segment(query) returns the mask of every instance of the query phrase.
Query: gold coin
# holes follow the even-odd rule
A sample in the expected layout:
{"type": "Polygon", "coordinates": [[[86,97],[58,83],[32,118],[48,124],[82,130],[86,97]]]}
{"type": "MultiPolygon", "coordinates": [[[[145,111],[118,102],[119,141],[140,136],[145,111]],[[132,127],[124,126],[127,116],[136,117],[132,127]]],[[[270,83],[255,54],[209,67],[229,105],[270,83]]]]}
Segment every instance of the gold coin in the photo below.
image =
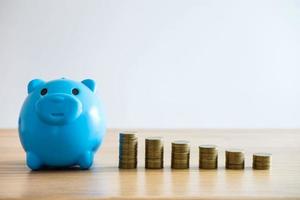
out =
{"type": "Polygon", "coordinates": [[[199,163],[199,168],[204,169],[216,169],[218,166],[218,164],[216,163],[199,163]]]}
{"type": "Polygon", "coordinates": [[[163,151],[164,149],[164,147],[162,146],[156,146],[158,147],[151,146],[147,146],[146,144],[145,149],[147,151],[163,151]]]}
{"type": "Polygon", "coordinates": [[[146,143],[151,144],[155,144],[153,145],[158,144],[164,143],[163,142],[163,141],[162,137],[147,137],[145,140],[146,143]]]}
{"type": "Polygon", "coordinates": [[[145,146],[145,150],[147,153],[150,152],[156,153],[156,152],[158,153],[162,151],[163,151],[163,143],[161,137],[148,137],[150,138],[146,138],[145,146]]]}
{"type": "Polygon", "coordinates": [[[119,133],[119,139],[136,139],[137,137],[136,133],[132,132],[133,133],[119,133]]]}
{"type": "Polygon", "coordinates": [[[119,155],[119,159],[137,159],[137,155],[132,155],[128,154],[130,155],[119,155]]]}
{"type": "Polygon", "coordinates": [[[234,159],[226,159],[226,163],[229,164],[242,164],[244,162],[244,158],[236,158],[234,159]]]}
{"type": "Polygon", "coordinates": [[[125,163],[127,164],[123,163],[119,163],[119,168],[124,169],[133,169],[137,167],[137,163],[131,163],[129,164],[125,163]]]}
{"type": "Polygon", "coordinates": [[[129,143],[138,142],[138,141],[137,137],[132,138],[120,137],[119,139],[119,143],[129,143]]]}
{"type": "Polygon", "coordinates": [[[146,146],[145,149],[145,151],[150,152],[160,152],[164,151],[163,145],[162,147],[150,147],[146,146]]]}
{"type": "MultiPolygon", "coordinates": [[[[145,154],[146,158],[159,158],[163,157],[164,150],[163,145],[160,144],[155,146],[156,145],[149,145],[149,143],[146,143],[145,150],[145,154]]],[[[151,140],[155,141],[155,138],[150,138],[147,140],[151,141],[151,140]]]]}
{"type": "Polygon", "coordinates": [[[162,169],[163,167],[163,163],[157,164],[150,163],[146,163],[145,166],[146,169],[162,169]]]}
{"type": "Polygon", "coordinates": [[[160,154],[164,152],[164,151],[163,147],[162,149],[152,149],[154,150],[150,149],[145,149],[145,153],[148,154],[160,154]]]}
{"type": "Polygon", "coordinates": [[[164,160],[160,159],[146,159],[145,161],[148,163],[160,163],[164,160]]]}
{"type": "Polygon", "coordinates": [[[127,132],[125,133],[119,133],[119,139],[121,139],[128,140],[137,139],[137,135],[135,134],[138,132],[127,132]]]}
{"type": "Polygon", "coordinates": [[[218,162],[218,160],[199,160],[199,163],[214,164],[218,162]]]}
{"type": "Polygon", "coordinates": [[[268,158],[272,156],[273,155],[269,153],[259,152],[258,153],[254,153],[253,155],[259,157],[268,158]]]}
{"type": "Polygon", "coordinates": [[[207,153],[209,152],[199,152],[199,156],[214,156],[218,155],[218,152],[213,152],[207,153]]]}
{"type": "Polygon", "coordinates": [[[137,158],[119,158],[119,162],[123,162],[130,163],[137,162],[137,158]]]}
{"type": "Polygon", "coordinates": [[[240,159],[244,159],[244,155],[242,154],[228,154],[224,157],[227,159],[231,160],[240,159]]]}
{"type": "Polygon", "coordinates": [[[227,157],[228,156],[236,156],[237,157],[244,156],[244,151],[241,149],[227,149],[225,152],[227,157]]]}
{"type": "Polygon", "coordinates": [[[190,142],[186,140],[176,140],[172,142],[172,145],[181,145],[179,146],[184,145],[189,145],[190,142]]]}
{"type": "Polygon", "coordinates": [[[129,138],[125,137],[120,137],[119,140],[120,143],[124,143],[137,142],[138,140],[138,138],[136,137],[129,138]]]}
{"type": "Polygon", "coordinates": [[[255,162],[251,163],[256,166],[269,166],[272,164],[268,163],[255,162]]]}
{"type": "Polygon", "coordinates": [[[119,149],[119,153],[122,154],[128,154],[137,153],[137,148],[126,149],[120,148],[119,149]]]}
{"type": "Polygon", "coordinates": [[[164,148],[163,147],[163,143],[157,144],[150,143],[146,143],[145,146],[145,148],[154,149],[164,148]]]}
{"type": "Polygon", "coordinates": [[[129,157],[132,156],[137,157],[137,152],[126,152],[128,153],[125,152],[123,153],[119,153],[119,156],[129,157]]]}
{"type": "Polygon", "coordinates": [[[127,138],[132,137],[136,137],[137,131],[132,131],[134,130],[130,131],[131,130],[127,131],[122,131],[119,133],[120,137],[129,137],[127,138]]]}
{"type": "Polygon", "coordinates": [[[170,161],[174,164],[182,164],[189,163],[189,159],[173,159],[170,161]]]}
{"type": "Polygon", "coordinates": [[[266,170],[270,169],[270,166],[259,166],[253,165],[253,167],[252,165],[253,169],[258,170],[266,170]]]}
{"type": "Polygon", "coordinates": [[[270,162],[271,160],[271,154],[269,153],[254,153],[253,156],[253,161],[270,162]]]}
{"type": "Polygon", "coordinates": [[[218,159],[218,154],[200,154],[200,159],[202,159],[213,160],[218,159]]]}
{"type": "Polygon", "coordinates": [[[233,166],[226,166],[226,169],[232,169],[239,170],[244,169],[244,166],[235,165],[233,166]]]}
{"type": "Polygon", "coordinates": [[[122,152],[124,153],[120,152],[119,151],[119,156],[126,156],[124,157],[128,156],[126,157],[133,156],[137,157],[137,152],[122,152]]]}
{"type": "Polygon", "coordinates": [[[172,143],[172,147],[171,145],[172,149],[188,149],[191,147],[188,145],[178,145],[180,144],[174,145],[172,143]]]}
{"type": "Polygon", "coordinates": [[[174,167],[177,168],[182,167],[180,166],[185,167],[189,167],[189,162],[183,163],[175,163],[171,162],[171,167],[174,168],[174,167]]]}
{"type": "Polygon", "coordinates": [[[172,153],[171,156],[172,159],[184,159],[182,160],[186,159],[189,159],[190,157],[190,153],[172,153]]]}
{"type": "Polygon", "coordinates": [[[163,155],[164,153],[164,151],[147,151],[149,150],[145,151],[145,155],[163,155]]]}
{"type": "Polygon", "coordinates": [[[137,154],[137,149],[125,149],[127,150],[123,149],[119,149],[119,154],[125,154],[123,155],[127,154],[125,155],[132,154],[137,154]]]}
{"type": "Polygon", "coordinates": [[[127,158],[119,158],[119,162],[122,163],[133,163],[137,162],[137,159],[127,158]]]}
{"type": "Polygon", "coordinates": [[[137,147],[138,145],[138,143],[136,142],[132,143],[121,143],[118,145],[124,148],[131,147],[137,147]]]}
{"type": "Polygon", "coordinates": [[[148,165],[144,167],[147,169],[161,169],[164,167],[161,165],[148,165]]]}
{"type": "Polygon", "coordinates": [[[253,160],[253,163],[262,164],[269,164],[272,162],[269,160],[253,160]]]}
{"type": "Polygon", "coordinates": [[[171,163],[171,168],[174,169],[188,169],[189,167],[189,163],[179,164],[177,164],[171,163]]]}
{"type": "Polygon", "coordinates": [[[147,151],[146,150],[145,155],[163,155],[164,152],[162,151],[147,151]]]}
{"type": "Polygon", "coordinates": [[[163,159],[145,159],[145,167],[149,169],[159,169],[163,167],[163,159]]]}
{"type": "Polygon", "coordinates": [[[188,147],[189,145],[189,141],[183,140],[176,140],[172,142],[172,147],[188,147]]]}
{"type": "Polygon", "coordinates": [[[240,164],[244,162],[244,154],[243,150],[239,149],[228,149],[230,150],[226,150],[226,163],[231,164],[240,164]]]}
{"type": "Polygon", "coordinates": [[[173,149],[172,147],[172,153],[190,153],[190,149],[183,149],[177,148],[179,149],[173,149]]]}
{"type": "Polygon", "coordinates": [[[134,150],[132,149],[137,150],[138,146],[136,145],[130,145],[132,146],[124,145],[119,145],[119,149],[126,150],[134,150]]]}
{"type": "Polygon", "coordinates": [[[226,169],[244,169],[244,163],[242,164],[226,164],[226,169]]]}
{"type": "Polygon", "coordinates": [[[199,148],[199,153],[217,153],[217,146],[215,145],[200,145],[199,148]]]}
{"type": "Polygon", "coordinates": [[[175,143],[173,144],[172,142],[172,153],[186,153],[190,152],[190,148],[188,144],[184,144],[182,145],[179,143],[175,143]]]}
{"type": "Polygon", "coordinates": [[[218,147],[215,145],[208,144],[206,145],[200,145],[199,148],[202,149],[208,149],[208,150],[212,149],[216,149],[218,147]]]}
{"type": "Polygon", "coordinates": [[[144,158],[149,159],[163,159],[163,155],[146,155],[146,157],[144,158]]]}
{"type": "Polygon", "coordinates": [[[120,157],[125,158],[131,158],[129,157],[137,158],[137,153],[127,153],[129,154],[123,153],[124,154],[119,153],[119,158],[122,158],[120,157]]]}
{"type": "Polygon", "coordinates": [[[202,163],[213,164],[218,162],[218,160],[199,160],[199,163],[202,163]]]}
{"type": "Polygon", "coordinates": [[[129,146],[138,145],[138,142],[136,141],[129,141],[131,142],[127,141],[125,142],[119,142],[119,146],[129,146]]]}
{"type": "Polygon", "coordinates": [[[119,152],[134,152],[132,151],[137,152],[137,147],[129,147],[131,148],[127,147],[123,148],[125,147],[119,147],[119,152]]]}
{"type": "Polygon", "coordinates": [[[123,159],[136,159],[137,158],[137,154],[122,154],[118,156],[120,157],[118,158],[123,159]]]}

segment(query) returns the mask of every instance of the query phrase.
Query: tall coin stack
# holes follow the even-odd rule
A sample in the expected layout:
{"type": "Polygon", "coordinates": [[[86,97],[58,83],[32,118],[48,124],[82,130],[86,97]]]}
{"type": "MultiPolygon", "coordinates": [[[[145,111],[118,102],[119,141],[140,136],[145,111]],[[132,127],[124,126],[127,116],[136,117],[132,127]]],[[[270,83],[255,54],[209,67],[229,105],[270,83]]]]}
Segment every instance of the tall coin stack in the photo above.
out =
{"type": "Polygon", "coordinates": [[[245,163],[244,158],[244,154],[243,150],[239,149],[228,149],[230,150],[226,150],[226,169],[244,169],[245,163]]]}
{"type": "Polygon", "coordinates": [[[270,169],[271,161],[271,154],[267,153],[256,153],[254,154],[253,155],[253,169],[262,170],[266,170],[270,169]]]}
{"type": "Polygon", "coordinates": [[[200,146],[199,147],[199,168],[204,169],[217,169],[218,165],[218,151],[216,146],[214,145],[202,145],[200,146]]]}
{"type": "Polygon", "coordinates": [[[136,132],[132,132],[126,131],[125,132],[121,132],[119,135],[119,168],[126,169],[132,169],[137,167],[137,150],[138,144],[136,134],[136,132]]]}
{"type": "Polygon", "coordinates": [[[172,142],[172,151],[171,164],[171,168],[176,169],[188,169],[189,167],[190,154],[190,150],[189,141],[179,140],[177,141],[172,142]]]}
{"type": "Polygon", "coordinates": [[[145,168],[150,169],[159,169],[163,168],[164,162],[164,150],[163,141],[161,137],[149,137],[145,139],[145,168]]]}

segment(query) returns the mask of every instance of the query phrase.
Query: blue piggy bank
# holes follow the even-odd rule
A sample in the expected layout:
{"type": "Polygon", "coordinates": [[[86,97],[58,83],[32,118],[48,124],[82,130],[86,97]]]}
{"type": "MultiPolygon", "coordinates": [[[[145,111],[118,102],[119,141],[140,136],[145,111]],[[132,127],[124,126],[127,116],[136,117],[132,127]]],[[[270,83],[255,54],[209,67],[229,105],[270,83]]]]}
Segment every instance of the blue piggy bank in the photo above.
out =
{"type": "Polygon", "coordinates": [[[102,104],[95,94],[96,85],[93,80],[89,79],[78,82],[62,78],[47,82],[37,79],[30,81],[28,85],[28,95],[22,107],[19,118],[19,136],[23,147],[26,152],[26,160],[28,167],[33,170],[37,170],[43,167],[69,167],[78,165],[82,169],[88,169],[92,166],[94,154],[102,142],[105,131],[105,123],[102,108],[102,104]]]}

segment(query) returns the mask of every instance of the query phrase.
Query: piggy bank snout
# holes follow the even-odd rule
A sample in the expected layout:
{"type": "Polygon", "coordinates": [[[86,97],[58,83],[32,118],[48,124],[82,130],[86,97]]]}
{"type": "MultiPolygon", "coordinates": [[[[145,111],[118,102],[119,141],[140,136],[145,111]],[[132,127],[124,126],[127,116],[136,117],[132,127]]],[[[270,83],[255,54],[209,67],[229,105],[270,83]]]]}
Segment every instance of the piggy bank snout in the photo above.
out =
{"type": "Polygon", "coordinates": [[[46,123],[56,125],[62,125],[70,122],[73,121],[79,117],[82,112],[82,103],[75,97],[71,95],[65,94],[49,94],[39,99],[36,104],[35,109],[40,119],[46,123]]]}
{"type": "Polygon", "coordinates": [[[55,95],[53,96],[52,96],[50,100],[55,103],[63,103],[65,98],[63,95],[55,95]]]}

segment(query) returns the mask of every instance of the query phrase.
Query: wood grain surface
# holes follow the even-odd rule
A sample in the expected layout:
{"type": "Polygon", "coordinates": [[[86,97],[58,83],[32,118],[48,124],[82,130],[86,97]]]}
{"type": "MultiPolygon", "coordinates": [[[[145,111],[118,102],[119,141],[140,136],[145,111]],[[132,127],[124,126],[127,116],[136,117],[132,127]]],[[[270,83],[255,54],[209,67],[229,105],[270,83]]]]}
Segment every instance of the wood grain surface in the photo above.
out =
{"type": "Polygon", "coordinates": [[[25,154],[20,144],[16,130],[0,130],[0,199],[96,199],[107,198],[142,199],[146,198],[177,199],[300,199],[300,130],[275,130],[266,129],[262,130],[157,130],[139,131],[139,157],[138,170],[118,170],[118,130],[110,130],[107,134],[103,145],[95,157],[95,163],[92,169],[88,171],[83,171],[76,169],[63,170],[31,171],[25,166],[25,154]],[[165,147],[165,167],[161,170],[144,170],[144,139],[148,136],[163,136],[165,147]],[[170,170],[170,142],[177,139],[183,139],[191,141],[191,168],[187,170],[170,170]],[[219,148],[219,170],[198,170],[198,148],[199,144],[216,144],[219,148]],[[224,149],[233,147],[245,149],[246,155],[246,170],[224,170],[224,149]],[[252,152],[264,151],[272,153],[272,169],[265,171],[252,170],[252,152]]]}

